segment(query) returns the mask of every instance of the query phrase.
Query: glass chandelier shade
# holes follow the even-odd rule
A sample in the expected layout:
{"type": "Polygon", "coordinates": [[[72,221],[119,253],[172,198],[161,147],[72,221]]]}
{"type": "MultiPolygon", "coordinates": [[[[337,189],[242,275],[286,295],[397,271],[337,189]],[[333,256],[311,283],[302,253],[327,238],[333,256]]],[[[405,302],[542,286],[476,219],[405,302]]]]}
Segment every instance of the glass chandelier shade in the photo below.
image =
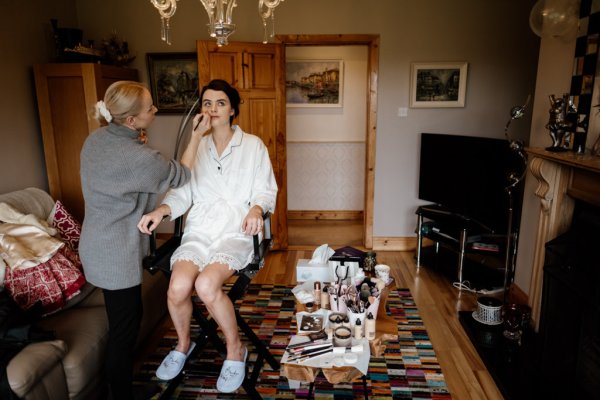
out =
{"type": "MultiPolygon", "coordinates": [[[[233,10],[237,5],[237,0],[200,0],[206,11],[209,19],[208,27],[208,31],[211,37],[215,38],[218,46],[227,45],[229,36],[235,32],[236,26],[233,22],[232,18],[233,10]]],[[[175,13],[178,0],[149,0],[157,10],[161,18],[161,39],[170,45],[170,19],[175,13]]],[[[274,37],[274,10],[283,0],[258,0],[258,6],[259,14],[262,20],[264,32],[263,43],[267,43],[269,37],[274,37]],[[271,19],[271,30],[268,34],[267,21],[271,19]]]]}

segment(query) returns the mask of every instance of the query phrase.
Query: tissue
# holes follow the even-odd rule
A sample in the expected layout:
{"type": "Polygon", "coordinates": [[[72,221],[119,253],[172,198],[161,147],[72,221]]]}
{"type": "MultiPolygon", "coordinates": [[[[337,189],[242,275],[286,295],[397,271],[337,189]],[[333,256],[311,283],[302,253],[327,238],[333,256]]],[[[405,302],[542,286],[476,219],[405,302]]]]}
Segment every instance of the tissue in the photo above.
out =
{"type": "Polygon", "coordinates": [[[327,245],[329,244],[323,244],[315,249],[312,256],[311,261],[310,259],[309,264],[327,264],[329,259],[329,258],[336,252],[327,245]]]}
{"type": "Polygon", "coordinates": [[[327,282],[335,281],[333,275],[328,265],[329,258],[335,253],[333,249],[329,248],[327,244],[323,244],[316,249],[313,253],[312,259],[299,259],[296,266],[296,278],[298,282],[312,281],[327,282]]]}

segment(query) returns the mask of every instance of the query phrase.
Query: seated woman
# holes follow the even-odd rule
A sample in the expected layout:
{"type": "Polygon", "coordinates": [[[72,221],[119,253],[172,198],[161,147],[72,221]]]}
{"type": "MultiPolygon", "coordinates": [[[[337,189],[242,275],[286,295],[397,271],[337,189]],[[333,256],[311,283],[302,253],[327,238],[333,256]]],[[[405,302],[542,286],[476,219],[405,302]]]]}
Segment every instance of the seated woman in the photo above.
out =
{"type": "Polygon", "coordinates": [[[150,233],[164,217],[170,215],[172,221],[189,210],[181,245],[174,253],[171,259],[172,272],[168,292],[168,308],[178,336],[178,343],[157,369],[156,376],[164,380],[170,380],[179,374],[185,362],[195,345],[190,338],[190,327],[192,311],[191,295],[194,289],[224,333],[227,349],[227,358],[224,363],[217,384],[219,392],[232,392],[238,389],[244,380],[247,349],[242,345],[239,335],[233,305],[222,289],[224,282],[251,261],[253,253],[252,235],[259,233],[262,229],[264,211],[273,212],[276,199],[277,187],[267,149],[260,138],[242,131],[239,126],[230,124],[239,113],[240,96],[236,89],[223,80],[213,80],[201,90],[201,110],[200,129],[205,129],[205,134],[200,143],[190,182],[183,187],[169,191],[161,205],[141,219],[138,228],[145,233],[150,233]]]}

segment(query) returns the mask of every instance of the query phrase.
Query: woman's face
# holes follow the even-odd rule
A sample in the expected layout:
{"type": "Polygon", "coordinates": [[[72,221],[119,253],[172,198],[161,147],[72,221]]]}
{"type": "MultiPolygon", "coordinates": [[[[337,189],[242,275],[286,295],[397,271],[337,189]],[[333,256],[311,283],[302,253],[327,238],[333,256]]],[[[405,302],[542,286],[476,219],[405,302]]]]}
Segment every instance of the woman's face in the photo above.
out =
{"type": "Polygon", "coordinates": [[[138,114],[134,116],[134,125],[136,129],[145,129],[149,127],[155,118],[155,113],[157,112],[157,108],[153,104],[153,102],[149,91],[145,90],[143,94],[141,100],[142,106],[141,110],[138,114]]]}
{"type": "Polygon", "coordinates": [[[225,92],[208,89],[203,93],[202,106],[202,112],[208,114],[211,119],[211,127],[224,126],[230,126],[230,117],[235,114],[231,106],[229,99],[225,92]]]}

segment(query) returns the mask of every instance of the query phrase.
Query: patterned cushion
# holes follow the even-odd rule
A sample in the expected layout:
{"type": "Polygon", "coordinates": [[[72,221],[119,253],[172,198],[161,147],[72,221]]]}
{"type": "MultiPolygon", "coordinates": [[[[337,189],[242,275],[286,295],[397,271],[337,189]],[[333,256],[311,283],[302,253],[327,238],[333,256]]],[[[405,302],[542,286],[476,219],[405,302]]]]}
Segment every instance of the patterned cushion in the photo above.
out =
{"type": "Polygon", "coordinates": [[[80,269],[67,254],[69,250],[66,246],[60,249],[48,261],[29,268],[6,269],[5,288],[18,305],[24,310],[28,310],[36,304],[40,303],[44,314],[53,313],[63,308],[68,300],[79,294],[81,289],[86,283],[85,277],[80,269]]]}
{"type": "Polygon", "coordinates": [[[81,224],[69,213],[61,202],[57,199],[54,209],[52,220],[52,226],[56,228],[69,248],[75,252],[78,252],[78,248],[81,230],[81,224]]]}

